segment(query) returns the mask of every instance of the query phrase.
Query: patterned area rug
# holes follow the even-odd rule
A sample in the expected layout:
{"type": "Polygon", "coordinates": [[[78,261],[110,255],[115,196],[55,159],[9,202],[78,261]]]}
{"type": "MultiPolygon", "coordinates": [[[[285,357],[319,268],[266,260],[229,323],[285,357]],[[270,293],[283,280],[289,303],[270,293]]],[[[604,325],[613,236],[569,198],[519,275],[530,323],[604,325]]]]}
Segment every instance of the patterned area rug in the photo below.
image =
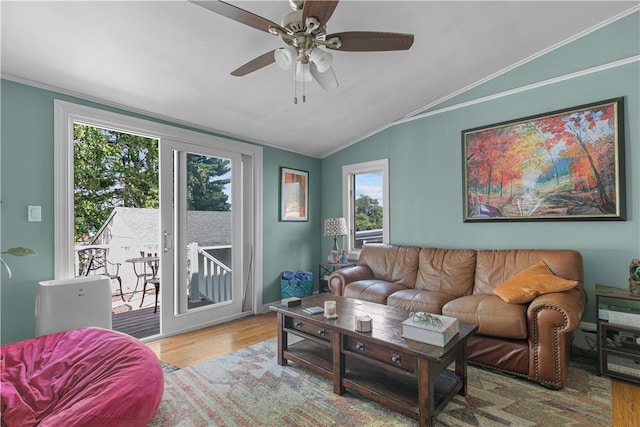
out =
{"type": "MultiPolygon", "coordinates": [[[[272,339],[192,367],[165,374],[165,390],[161,404],[149,426],[417,426],[417,422],[349,391],[342,396],[335,395],[329,380],[292,363],[284,367],[278,365],[276,359],[277,340],[272,339]]],[[[517,379],[469,366],[468,395],[455,397],[437,417],[436,426],[607,426],[611,424],[611,403],[610,380],[583,369],[571,366],[569,376],[569,386],[560,391],[553,391],[521,379],[517,379]]]]}
{"type": "Polygon", "coordinates": [[[169,363],[162,361],[160,361],[160,363],[162,367],[163,373],[165,374],[179,370],[179,368],[169,363]]]}

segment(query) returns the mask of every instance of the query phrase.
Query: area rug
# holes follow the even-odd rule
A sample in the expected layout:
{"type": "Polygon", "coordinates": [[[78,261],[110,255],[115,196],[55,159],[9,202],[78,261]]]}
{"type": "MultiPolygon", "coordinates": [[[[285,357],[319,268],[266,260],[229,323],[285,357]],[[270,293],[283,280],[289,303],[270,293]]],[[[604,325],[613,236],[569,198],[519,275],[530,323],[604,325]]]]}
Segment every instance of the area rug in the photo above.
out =
{"type": "MultiPolygon", "coordinates": [[[[277,340],[272,339],[192,367],[165,374],[165,390],[160,407],[150,422],[151,426],[418,426],[416,421],[351,392],[339,396],[333,393],[331,381],[293,363],[283,367],[278,365],[276,359],[277,340]]],[[[456,396],[437,417],[436,426],[605,426],[611,425],[611,403],[610,380],[574,366],[570,367],[568,385],[562,391],[552,391],[530,382],[470,366],[468,372],[468,392],[466,396],[456,396]]]]}
{"type": "Polygon", "coordinates": [[[179,370],[179,368],[167,362],[161,361],[160,362],[164,374],[165,374],[179,370]]]}

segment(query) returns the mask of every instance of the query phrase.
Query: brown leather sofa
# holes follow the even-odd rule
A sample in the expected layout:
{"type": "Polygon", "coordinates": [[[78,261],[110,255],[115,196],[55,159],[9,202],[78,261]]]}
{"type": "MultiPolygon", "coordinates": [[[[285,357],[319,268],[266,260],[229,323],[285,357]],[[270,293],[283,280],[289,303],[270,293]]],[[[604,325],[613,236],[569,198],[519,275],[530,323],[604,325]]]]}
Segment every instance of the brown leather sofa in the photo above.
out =
{"type": "Polygon", "coordinates": [[[586,303],[586,296],[583,289],[583,267],[581,254],[573,250],[486,250],[426,248],[388,245],[376,245],[363,248],[356,266],[335,271],[329,278],[329,287],[334,294],[399,307],[411,311],[423,311],[455,317],[465,322],[479,324],[479,330],[468,340],[468,361],[473,364],[498,370],[534,381],[553,389],[563,388],[567,379],[572,332],[578,328],[586,303]],[[555,276],[576,281],[577,285],[570,290],[543,294],[524,304],[506,302],[493,292],[494,288],[520,272],[543,260],[555,276]]]}

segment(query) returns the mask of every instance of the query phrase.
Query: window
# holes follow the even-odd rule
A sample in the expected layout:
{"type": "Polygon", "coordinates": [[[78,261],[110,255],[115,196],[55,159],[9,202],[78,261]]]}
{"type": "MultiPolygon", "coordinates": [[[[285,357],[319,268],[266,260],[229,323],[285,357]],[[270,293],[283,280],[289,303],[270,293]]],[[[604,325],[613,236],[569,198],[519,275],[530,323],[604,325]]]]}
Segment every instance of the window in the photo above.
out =
{"type": "Polygon", "coordinates": [[[348,251],[350,258],[357,258],[362,247],[367,243],[389,243],[388,166],[388,159],[374,161],[343,166],[343,214],[347,221],[348,233],[344,247],[348,251]]]}

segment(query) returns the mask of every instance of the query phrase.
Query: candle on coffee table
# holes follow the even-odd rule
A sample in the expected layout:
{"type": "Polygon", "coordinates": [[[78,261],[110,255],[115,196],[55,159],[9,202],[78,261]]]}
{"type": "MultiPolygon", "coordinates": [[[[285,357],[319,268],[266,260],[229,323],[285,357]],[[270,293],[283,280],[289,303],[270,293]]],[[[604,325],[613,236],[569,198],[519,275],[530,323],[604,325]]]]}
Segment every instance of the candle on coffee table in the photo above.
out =
{"type": "Polygon", "coordinates": [[[324,303],[324,307],[325,317],[329,318],[333,318],[337,317],[336,301],[325,301],[324,303]]]}

